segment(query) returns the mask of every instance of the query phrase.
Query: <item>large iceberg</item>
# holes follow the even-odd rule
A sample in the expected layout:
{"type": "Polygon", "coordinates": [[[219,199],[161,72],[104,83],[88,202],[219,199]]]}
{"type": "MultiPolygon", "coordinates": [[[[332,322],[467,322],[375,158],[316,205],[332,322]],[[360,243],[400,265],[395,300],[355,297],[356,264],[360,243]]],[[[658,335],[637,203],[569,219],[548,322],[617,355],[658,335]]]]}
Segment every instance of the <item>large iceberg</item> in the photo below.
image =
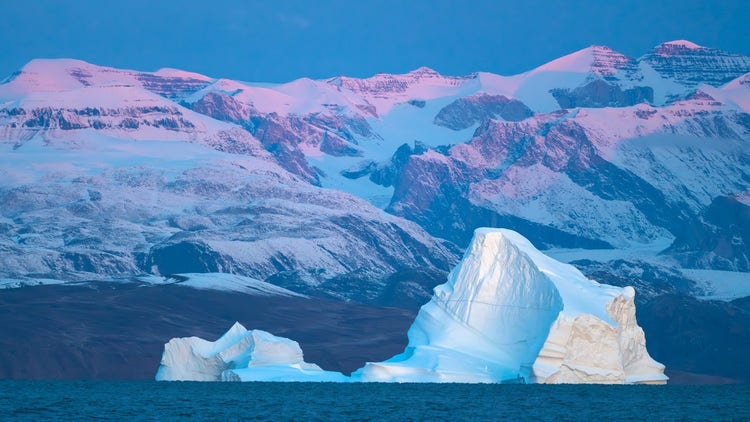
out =
{"type": "Polygon", "coordinates": [[[588,279],[573,266],[561,263],[541,253],[523,236],[511,230],[480,228],[475,231],[474,237],[461,262],[450,274],[448,282],[435,288],[433,299],[421,308],[408,333],[409,342],[404,352],[383,362],[368,363],[348,377],[304,362],[298,343],[257,330],[248,331],[238,324],[213,344],[199,338],[174,339],[167,344],[157,378],[163,380],[319,381],[517,383],[665,383],[664,366],[651,358],[646,350],[645,337],[635,318],[634,288],[604,285],[588,279]]]}
{"type": "Polygon", "coordinates": [[[634,291],[632,287],[621,288],[597,283],[588,279],[573,266],[561,263],[541,253],[523,236],[511,230],[478,228],[462,262],[451,272],[447,283],[437,287],[431,301],[422,307],[408,333],[409,342],[404,352],[384,362],[369,363],[352,376],[364,381],[397,382],[523,382],[546,383],[665,383],[664,366],[651,358],[646,350],[644,333],[635,320],[634,291]]]}
{"type": "Polygon", "coordinates": [[[262,330],[248,330],[237,321],[223,336],[213,342],[196,337],[182,338],[174,338],[166,344],[156,377],[156,381],[319,381],[346,382],[350,379],[337,372],[325,371],[315,364],[308,363],[303,360],[303,353],[298,343],[289,339],[275,336],[262,330]]]}

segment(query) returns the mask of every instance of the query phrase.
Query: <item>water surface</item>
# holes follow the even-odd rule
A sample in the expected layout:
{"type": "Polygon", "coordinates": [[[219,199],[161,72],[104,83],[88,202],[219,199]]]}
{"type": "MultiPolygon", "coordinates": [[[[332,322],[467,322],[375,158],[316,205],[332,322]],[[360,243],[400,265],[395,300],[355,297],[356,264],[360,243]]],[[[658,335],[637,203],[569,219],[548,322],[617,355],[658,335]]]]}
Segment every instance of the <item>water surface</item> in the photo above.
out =
{"type": "Polygon", "coordinates": [[[631,419],[666,420],[750,420],[750,386],[731,385],[721,386],[653,386],[523,385],[275,383],[202,383],[15,381],[0,381],[0,420],[69,420],[83,418],[107,420],[279,420],[525,420],[618,420],[631,419]]]}

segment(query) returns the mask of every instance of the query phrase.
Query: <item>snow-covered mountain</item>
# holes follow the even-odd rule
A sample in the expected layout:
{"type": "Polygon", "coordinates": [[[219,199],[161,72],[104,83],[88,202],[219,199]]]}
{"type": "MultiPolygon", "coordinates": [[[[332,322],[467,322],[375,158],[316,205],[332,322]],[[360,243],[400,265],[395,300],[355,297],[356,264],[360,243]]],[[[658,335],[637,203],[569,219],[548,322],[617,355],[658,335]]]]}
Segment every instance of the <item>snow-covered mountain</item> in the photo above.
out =
{"type": "MultiPolygon", "coordinates": [[[[284,84],[245,83],[168,69],[152,73],[106,68],[75,60],[34,60],[0,84],[0,139],[6,146],[5,219],[12,220],[31,207],[43,209],[20,190],[51,189],[70,202],[69,186],[53,186],[49,162],[31,178],[29,168],[15,163],[34,162],[56,148],[87,162],[77,168],[89,177],[87,190],[98,193],[115,184],[120,170],[91,174],[100,161],[90,150],[114,148],[106,159],[130,159],[127,168],[144,166],[154,173],[135,183],[149,186],[151,195],[182,194],[175,186],[202,182],[202,195],[214,195],[213,188],[236,193],[235,178],[219,172],[217,186],[206,187],[207,170],[186,158],[169,166],[186,170],[181,175],[154,164],[160,155],[184,151],[183,157],[199,153],[185,148],[207,148],[226,153],[229,160],[252,160],[229,166],[254,170],[271,166],[281,179],[294,179],[356,195],[391,213],[415,221],[433,235],[464,246],[478,224],[518,228],[539,245],[550,247],[620,248],[667,243],[684,234],[679,229],[702,214],[717,196],[735,196],[749,189],[750,123],[747,76],[750,71],[750,58],[695,45],[686,41],[665,42],[637,60],[602,46],[585,48],[519,75],[503,76],[480,72],[460,77],[444,76],[426,67],[401,75],[380,74],[363,80],[341,76],[319,81],[304,78],[284,84]],[[124,146],[123,141],[160,141],[163,145],[139,142],[124,146]],[[150,158],[138,164],[133,156],[150,158]]],[[[224,256],[250,255],[216,233],[204,222],[184,223],[180,211],[170,210],[178,228],[185,224],[200,232],[201,242],[224,256]]],[[[93,272],[117,273],[155,266],[154,254],[146,254],[139,265],[109,258],[106,271],[97,263],[93,272]]],[[[253,258],[249,267],[227,261],[210,269],[248,271],[255,277],[267,274],[253,258]]],[[[65,265],[30,259],[38,269],[15,263],[18,273],[46,274],[51,267],[70,269],[65,265]]],[[[303,210],[287,213],[298,222],[310,220],[303,210]]],[[[352,199],[328,190],[336,199],[324,202],[343,204],[352,199]]],[[[17,252],[22,244],[8,236],[8,250],[17,252]]],[[[184,199],[159,202],[158,208],[170,208],[164,203],[187,205],[184,199]]],[[[349,264],[336,275],[369,266],[349,264]]],[[[355,220],[341,222],[344,229],[362,226],[355,220]]],[[[705,266],[713,260],[691,259],[689,264],[705,266]]],[[[321,269],[337,259],[318,260],[321,269]]],[[[444,269],[451,252],[441,252],[444,269]]],[[[295,265],[274,265],[284,273],[295,265]]],[[[248,209],[234,213],[246,218],[248,209]]]]}
{"type": "MultiPolygon", "coordinates": [[[[316,187],[280,167],[278,159],[244,128],[191,111],[175,102],[211,83],[206,77],[168,70],[149,74],[98,67],[74,60],[36,60],[0,87],[3,179],[0,186],[3,231],[2,246],[3,278],[95,279],[192,272],[235,272],[298,290],[366,301],[390,300],[380,293],[400,290],[394,283],[408,282],[410,277],[398,274],[419,269],[439,278],[455,259],[455,251],[447,248],[413,223],[397,218],[345,193],[316,187]],[[341,289],[354,278],[359,284],[357,289],[341,289]]],[[[430,294],[428,288],[410,290],[421,298],[430,294]]]]}
{"type": "MultiPolygon", "coordinates": [[[[101,204],[100,192],[123,189],[121,179],[154,197],[184,196],[138,210],[145,214],[169,214],[170,225],[200,238],[200,254],[209,249],[226,258],[197,269],[242,271],[266,279],[272,266],[284,274],[299,265],[273,264],[269,257],[286,247],[276,245],[245,252],[235,242],[249,235],[224,236],[200,218],[213,211],[186,212],[197,200],[184,198],[185,187],[201,181],[200,195],[216,195],[215,189],[243,202],[248,196],[234,185],[243,176],[205,167],[192,157],[218,150],[234,173],[245,168],[282,179],[344,191],[421,225],[432,235],[465,246],[476,225],[511,226],[545,247],[626,248],[636,245],[667,245],[679,236],[681,244],[669,250],[692,256],[703,254],[700,243],[686,239],[683,227],[704,213],[717,196],[738,196],[750,188],[749,58],[680,41],[663,43],[636,60],[600,45],[585,48],[519,75],[503,76],[480,72],[460,77],[444,76],[426,67],[401,75],[380,74],[363,80],[341,76],[319,81],[304,78],[284,84],[245,83],[168,69],[151,73],[101,67],[75,60],[34,60],[0,84],[0,142],[5,144],[4,218],[8,221],[7,257],[25,249],[20,237],[9,236],[27,225],[17,216],[35,207],[37,224],[55,220],[55,229],[63,230],[56,207],[83,198],[59,173],[75,180],[101,204]],[[130,175],[141,165],[148,174],[130,175]],[[64,157],[67,169],[53,158],[64,157]],[[41,207],[30,195],[49,204],[41,207]],[[52,190],[56,195],[28,192],[52,190]],[[106,151],[106,159],[91,151],[106,151]],[[163,154],[165,166],[155,164],[163,154]]],[[[112,257],[87,266],[95,273],[118,274],[158,267],[154,242],[164,246],[169,229],[138,246],[139,258],[127,263],[112,257]]],[[[6,276],[80,270],[92,255],[85,253],[72,261],[29,258],[14,260],[6,276]]],[[[307,271],[323,267],[337,275],[371,267],[349,262],[342,267],[335,252],[311,260],[297,245],[290,253],[307,271]]],[[[285,213],[294,221],[311,221],[305,206],[285,213]]],[[[92,234],[106,231],[96,221],[105,221],[107,215],[90,212],[92,234]]],[[[715,259],[681,259],[687,265],[711,267],[715,259]]],[[[323,190],[335,198],[323,202],[340,206],[352,198],[323,190]]],[[[343,231],[362,226],[357,218],[340,222],[343,231]]],[[[69,248],[69,239],[32,247],[69,248]]],[[[438,260],[444,270],[452,252],[442,251],[438,260]]],[[[299,276],[294,272],[278,282],[296,284],[299,276]]],[[[244,220],[253,213],[246,207],[233,213],[244,220]]],[[[254,184],[255,198],[269,196],[254,184]]],[[[283,196],[294,189],[269,188],[283,196]]],[[[304,233],[302,239],[322,238],[319,234],[304,233]]]]}
{"type": "Polygon", "coordinates": [[[175,141],[122,141],[86,132],[86,137],[70,140],[32,138],[19,147],[1,145],[6,177],[0,184],[3,235],[1,240],[3,277],[36,277],[79,280],[128,277],[141,274],[167,275],[177,273],[228,272],[265,280],[300,291],[375,302],[388,287],[388,277],[417,268],[445,271],[454,260],[453,252],[413,223],[391,215],[345,193],[312,186],[269,161],[249,156],[228,154],[194,144],[175,141]],[[359,281],[358,289],[341,289],[352,277],[359,281]]]}
{"type": "Polygon", "coordinates": [[[747,113],[700,95],[665,107],[657,108],[646,104],[620,108],[586,109],[535,116],[520,122],[490,120],[477,129],[472,140],[443,149],[431,149],[400,160],[394,195],[388,210],[421,223],[433,233],[464,244],[478,218],[489,224],[494,221],[525,220],[514,224],[526,224],[528,235],[549,245],[593,247],[625,247],[633,243],[648,243],[675,235],[680,226],[707,207],[716,196],[735,195],[747,190],[750,171],[750,127],[747,113]]]}

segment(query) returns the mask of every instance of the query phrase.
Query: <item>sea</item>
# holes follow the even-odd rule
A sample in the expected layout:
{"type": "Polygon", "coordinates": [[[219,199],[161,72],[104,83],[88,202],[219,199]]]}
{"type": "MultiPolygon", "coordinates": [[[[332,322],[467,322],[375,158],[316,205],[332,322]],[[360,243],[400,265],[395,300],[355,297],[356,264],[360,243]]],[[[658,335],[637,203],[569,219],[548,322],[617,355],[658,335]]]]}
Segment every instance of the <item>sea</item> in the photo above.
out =
{"type": "Polygon", "coordinates": [[[438,384],[401,384],[265,383],[119,382],[87,381],[0,381],[0,420],[106,420],[129,421],[211,420],[326,421],[336,420],[351,421],[470,421],[493,420],[553,421],[624,420],[729,420],[750,421],[750,385],[690,386],[514,385],[438,384]]]}

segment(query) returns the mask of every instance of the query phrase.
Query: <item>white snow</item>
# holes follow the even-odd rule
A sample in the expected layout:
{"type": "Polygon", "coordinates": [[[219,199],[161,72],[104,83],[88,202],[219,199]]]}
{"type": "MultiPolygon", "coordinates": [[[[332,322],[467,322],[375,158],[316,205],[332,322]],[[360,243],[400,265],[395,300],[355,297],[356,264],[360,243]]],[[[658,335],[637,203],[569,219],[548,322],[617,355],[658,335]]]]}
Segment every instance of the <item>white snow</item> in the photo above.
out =
{"type": "Polygon", "coordinates": [[[341,373],[324,371],[317,365],[308,363],[303,360],[303,354],[297,342],[259,330],[248,330],[237,321],[223,336],[213,342],[196,337],[172,339],[166,344],[159,368],[155,377],[157,381],[328,381],[346,382],[347,378],[341,373]]]}
{"type": "Polygon", "coordinates": [[[234,274],[222,273],[182,273],[164,277],[149,275],[140,276],[136,278],[142,282],[156,285],[171,284],[203,290],[210,290],[236,292],[244,293],[253,295],[272,296],[288,296],[307,297],[293,291],[252,278],[234,274]]]}
{"type": "Polygon", "coordinates": [[[620,143],[609,160],[620,167],[632,171],[670,197],[680,198],[698,211],[709,204],[717,195],[735,195],[739,186],[743,186],[743,181],[750,168],[750,164],[743,158],[747,149],[744,141],[711,137],[700,137],[683,135],[655,134],[627,140],[620,143]]]}
{"type": "MultiPolygon", "coordinates": [[[[414,248],[410,242],[418,242],[449,261],[455,255],[414,223],[386,213],[357,198],[342,192],[311,186],[272,162],[261,158],[217,151],[201,144],[178,141],[137,141],[116,139],[87,129],[73,139],[35,137],[17,147],[8,143],[0,143],[0,159],[5,177],[0,178],[0,188],[6,196],[18,191],[25,199],[8,200],[3,204],[7,214],[0,221],[10,232],[0,243],[10,253],[0,254],[1,277],[19,279],[29,274],[42,274],[71,281],[100,280],[130,276],[146,271],[158,274],[158,268],[141,269],[131,257],[175,236],[196,237],[235,264],[213,268],[218,272],[237,272],[261,280],[280,271],[274,262],[282,261],[287,269],[315,275],[302,280],[311,288],[319,282],[361,268],[374,278],[383,277],[408,262],[423,262],[422,249],[414,248]],[[64,251],[92,256],[92,270],[76,269],[62,255],[64,251]],[[364,233],[373,233],[384,252],[374,254],[370,237],[352,235],[349,219],[364,233]],[[71,203],[90,205],[92,210],[79,215],[67,210],[71,203]],[[390,230],[404,231],[408,239],[381,234],[390,230]],[[22,212],[22,224],[15,218],[22,212]],[[19,230],[26,225],[34,230],[19,230]]],[[[246,279],[194,275],[184,284],[245,291],[252,294],[271,288],[246,279]]]]}
{"type": "Polygon", "coordinates": [[[746,113],[750,113],[750,73],[747,73],[729,82],[720,88],[716,88],[703,86],[700,88],[713,97],[723,102],[734,105],[746,113]]]}
{"type": "Polygon", "coordinates": [[[674,267],[678,264],[673,258],[666,255],[660,255],[660,253],[671,245],[675,239],[672,235],[667,237],[659,238],[651,242],[638,244],[634,242],[626,248],[598,249],[568,248],[553,248],[545,250],[545,254],[556,260],[566,263],[578,260],[590,260],[604,262],[618,259],[644,261],[656,265],[661,265],[669,267],[674,267]]]}
{"type": "Polygon", "coordinates": [[[686,277],[695,281],[697,285],[697,290],[703,292],[702,294],[695,296],[699,299],[729,301],[736,299],[750,296],[750,273],[746,272],[738,272],[714,270],[686,269],[680,270],[686,277]]]}
{"type": "MultiPolygon", "coordinates": [[[[144,83],[138,78],[149,73],[99,66],[79,60],[71,59],[34,59],[23,67],[20,74],[11,82],[0,86],[0,101],[22,98],[35,93],[53,94],[70,92],[88,87],[95,88],[143,88],[144,83]]],[[[172,69],[162,69],[152,74],[155,76],[166,77],[187,78],[208,83],[213,79],[203,75],[172,69]]],[[[92,97],[93,100],[105,100],[101,97],[92,97]]]]}
{"type": "Polygon", "coordinates": [[[0,289],[8,289],[24,287],[31,286],[52,285],[56,285],[69,284],[64,281],[56,279],[38,278],[0,278],[0,289]]]}
{"type": "Polygon", "coordinates": [[[10,144],[0,144],[0,159],[9,175],[0,179],[0,186],[11,187],[26,183],[37,183],[46,178],[55,177],[76,177],[99,174],[107,170],[130,167],[159,169],[173,177],[191,169],[211,164],[219,166],[242,167],[246,172],[266,175],[274,173],[292,180],[296,179],[273,162],[254,157],[223,153],[199,144],[176,140],[150,140],[145,142],[119,139],[101,134],[91,129],[87,129],[79,132],[74,141],[63,138],[33,138],[17,148],[10,144]]]}
{"type": "Polygon", "coordinates": [[[529,166],[513,166],[504,171],[501,177],[494,180],[486,179],[471,185],[469,199],[475,204],[503,213],[521,216],[525,219],[586,237],[591,237],[591,233],[596,233],[598,238],[618,247],[627,247],[637,244],[648,243],[670,235],[667,231],[650,223],[646,217],[630,202],[619,200],[604,200],[573,181],[564,173],[556,172],[541,164],[536,164],[529,166]]]}

